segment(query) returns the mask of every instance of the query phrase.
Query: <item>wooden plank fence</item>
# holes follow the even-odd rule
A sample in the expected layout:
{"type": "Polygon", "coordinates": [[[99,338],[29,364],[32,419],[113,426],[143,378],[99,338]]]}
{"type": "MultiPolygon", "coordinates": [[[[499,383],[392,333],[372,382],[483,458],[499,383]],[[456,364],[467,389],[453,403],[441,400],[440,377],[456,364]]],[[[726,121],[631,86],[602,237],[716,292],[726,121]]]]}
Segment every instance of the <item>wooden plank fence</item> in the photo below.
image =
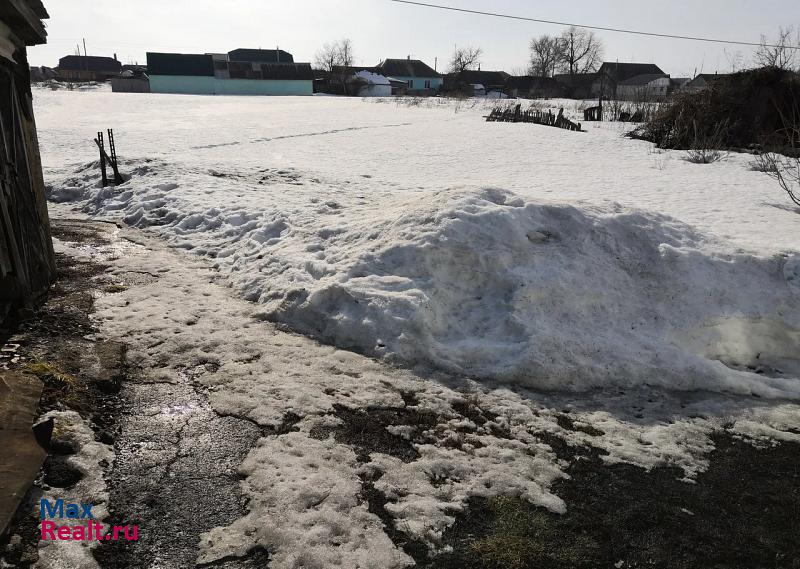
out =
{"type": "Polygon", "coordinates": [[[487,122],[518,122],[538,124],[560,128],[573,131],[583,132],[580,123],[576,123],[563,116],[563,108],[559,109],[558,114],[554,114],[551,110],[543,111],[531,108],[523,111],[520,104],[509,107],[495,107],[486,118],[487,122]]]}

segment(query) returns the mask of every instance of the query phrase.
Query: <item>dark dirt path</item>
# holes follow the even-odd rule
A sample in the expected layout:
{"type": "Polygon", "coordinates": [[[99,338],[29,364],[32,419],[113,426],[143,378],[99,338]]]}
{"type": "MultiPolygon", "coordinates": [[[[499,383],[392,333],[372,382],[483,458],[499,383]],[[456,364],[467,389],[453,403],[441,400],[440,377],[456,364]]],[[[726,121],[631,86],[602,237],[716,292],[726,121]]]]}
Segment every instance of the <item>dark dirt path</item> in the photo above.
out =
{"type": "MultiPolygon", "coordinates": [[[[140,383],[135,363],[127,362],[124,343],[101,339],[91,317],[97,295],[114,294],[142,279],[133,274],[127,283],[105,273],[113,258],[117,231],[113,224],[76,220],[53,219],[53,236],[81,253],[76,256],[59,252],[57,280],[42,307],[3,341],[14,348],[2,351],[4,368],[24,370],[40,377],[45,385],[39,411],[74,409],[91,422],[97,441],[114,445],[117,461],[105,472],[110,488],[111,523],[140,525],[139,541],[104,543],[93,551],[95,559],[102,568],[193,567],[200,534],[217,525],[228,523],[244,513],[236,468],[261,433],[251,422],[216,415],[191,383],[200,374],[214,369],[185,370],[174,383],[140,383]],[[169,409],[169,413],[153,413],[153,409],[169,409]]],[[[2,543],[0,558],[11,567],[30,568],[37,562],[38,524],[37,504],[42,488],[73,486],[81,477],[64,461],[75,449],[52,447],[38,480],[21,504],[11,530],[2,543]]],[[[257,550],[249,558],[217,563],[215,567],[261,567],[267,555],[257,550]]]]}

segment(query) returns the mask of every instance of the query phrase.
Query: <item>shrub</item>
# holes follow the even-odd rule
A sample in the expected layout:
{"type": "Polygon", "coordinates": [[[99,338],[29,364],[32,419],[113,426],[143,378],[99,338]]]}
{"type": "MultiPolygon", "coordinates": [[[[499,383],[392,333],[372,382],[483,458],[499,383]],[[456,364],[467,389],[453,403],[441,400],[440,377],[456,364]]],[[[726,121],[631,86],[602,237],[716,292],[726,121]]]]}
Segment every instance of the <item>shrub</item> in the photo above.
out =
{"type": "Polygon", "coordinates": [[[715,126],[712,131],[699,130],[696,120],[693,124],[694,138],[691,148],[688,149],[686,159],[690,162],[700,164],[707,164],[715,162],[721,159],[724,155],[723,149],[728,130],[727,122],[715,126]]]}
{"type": "Polygon", "coordinates": [[[764,146],[773,150],[785,149],[792,142],[784,129],[782,116],[798,116],[798,100],[794,93],[800,93],[800,78],[794,73],[774,68],[763,68],[739,73],[720,78],[700,92],[679,92],[671,100],[656,111],[651,119],[634,130],[630,136],[652,142],[661,148],[693,150],[701,140],[715,137],[719,125],[725,125],[725,131],[718,142],[720,148],[742,148],[764,146]]]}

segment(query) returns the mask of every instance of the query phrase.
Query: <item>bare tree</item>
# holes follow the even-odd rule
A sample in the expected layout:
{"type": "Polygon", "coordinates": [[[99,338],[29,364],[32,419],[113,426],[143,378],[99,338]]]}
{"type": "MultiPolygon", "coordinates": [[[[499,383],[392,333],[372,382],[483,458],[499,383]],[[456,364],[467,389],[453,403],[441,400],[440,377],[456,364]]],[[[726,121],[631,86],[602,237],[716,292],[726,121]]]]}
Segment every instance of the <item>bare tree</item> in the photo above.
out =
{"type": "Polygon", "coordinates": [[[789,140],[788,148],[784,150],[783,154],[776,152],[765,152],[758,155],[752,165],[753,169],[763,172],[777,181],[779,185],[786,193],[795,205],[800,206],[800,122],[796,116],[792,125],[789,121],[785,121],[786,125],[785,130],[789,140]]]}
{"type": "Polygon", "coordinates": [[[777,181],[780,187],[786,192],[790,199],[795,205],[800,206],[800,157],[796,156],[792,157],[775,153],[765,153],[757,156],[752,168],[763,172],[777,181]]]}
{"type": "Polygon", "coordinates": [[[559,37],[543,35],[539,37],[532,39],[530,43],[530,59],[529,74],[538,77],[551,77],[564,58],[564,44],[559,37]]]}
{"type": "Polygon", "coordinates": [[[786,193],[795,205],[800,206],[800,96],[794,88],[790,94],[790,102],[785,112],[778,108],[781,120],[782,128],[776,132],[776,140],[782,140],[783,148],[767,148],[765,152],[760,153],[751,165],[752,169],[763,172],[777,181],[779,185],[786,193]]]}
{"type": "Polygon", "coordinates": [[[342,86],[343,92],[348,93],[348,81],[354,60],[352,41],[346,38],[336,42],[324,44],[322,48],[315,53],[314,62],[315,67],[328,73],[332,76],[337,77],[342,86]]]}
{"type": "Polygon", "coordinates": [[[768,40],[766,36],[761,35],[761,44],[757,49],[754,56],[755,63],[759,66],[764,67],[775,67],[786,70],[793,70],[798,63],[800,47],[800,31],[793,37],[793,27],[779,27],[778,35],[775,40],[768,40]]]}
{"type": "Polygon", "coordinates": [[[744,68],[744,56],[741,51],[729,52],[724,49],[724,53],[729,65],[730,70],[732,73],[736,73],[744,68]]]}
{"type": "Polygon", "coordinates": [[[601,41],[592,31],[572,26],[565,30],[561,35],[559,39],[562,46],[563,56],[559,66],[563,71],[571,75],[596,71],[600,66],[603,54],[603,46],[601,41]]]}
{"type": "Polygon", "coordinates": [[[352,66],[354,57],[351,39],[343,39],[336,42],[324,44],[322,48],[316,52],[314,59],[315,67],[330,73],[336,70],[336,68],[343,66],[352,66]]]}
{"type": "Polygon", "coordinates": [[[480,64],[480,60],[483,53],[481,48],[471,47],[463,47],[459,48],[456,48],[450,60],[450,73],[459,73],[469,69],[473,69],[480,64]]]}
{"type": "Polygon", "coordinates": [[[321,49],[317,51],[314,57],[314,66],[318,69],[330,73],[334,71],[335,67],[339,65],[338,42],[333,43],[325,43],[321,49]]]}
{"type": "Polygon", "coordinates": [[[351,67],[354,62],[354,55],[352,41],[346,38],[338,41],[338,48],[340,65],[347,67],[351,67]]]}

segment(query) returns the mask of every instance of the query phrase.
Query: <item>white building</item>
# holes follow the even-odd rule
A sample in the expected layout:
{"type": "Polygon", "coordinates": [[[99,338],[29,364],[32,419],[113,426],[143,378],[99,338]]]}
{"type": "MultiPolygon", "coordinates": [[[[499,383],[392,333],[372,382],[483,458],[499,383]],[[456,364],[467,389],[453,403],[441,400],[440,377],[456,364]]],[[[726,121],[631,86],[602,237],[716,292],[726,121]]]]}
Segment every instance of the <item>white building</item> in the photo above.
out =
{"type": "Polygon", "coordinates": [[[359,89],[358,95],[364,97],[380,97],[392,95],[392,89],[390,81],[387,77],[366,70],[362,70],[354,74],[354,79],[363,85],[359,89]]]}

